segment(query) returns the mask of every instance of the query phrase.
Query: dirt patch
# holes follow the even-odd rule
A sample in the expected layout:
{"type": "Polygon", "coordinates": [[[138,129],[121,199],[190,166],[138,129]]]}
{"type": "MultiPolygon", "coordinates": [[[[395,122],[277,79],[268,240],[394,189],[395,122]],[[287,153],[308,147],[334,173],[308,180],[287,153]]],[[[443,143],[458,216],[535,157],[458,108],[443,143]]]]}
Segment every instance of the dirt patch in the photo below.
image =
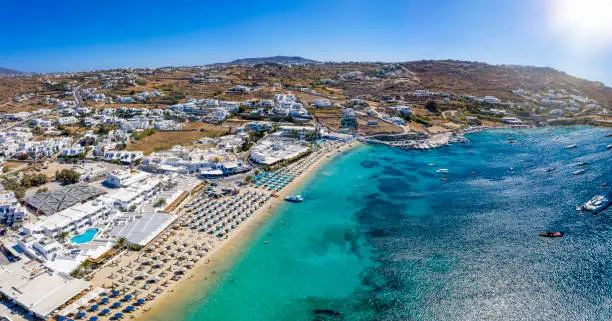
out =
{"type": "Polygon", "coordinates": [[[130,151],[143,151],[146,155],[156,151],[166,150],[169,149],[175,145],[183,145],[192,143],[197,140],[204,137],[217,137],[227,133],[228,129],[224,127],[205,124],[191,123],[183,127],[185,129],[181,131],[171,131],[163,132],[159,131],[149,136],[143,138],[137,141],[133,141],[125,148],[130,151]]]}

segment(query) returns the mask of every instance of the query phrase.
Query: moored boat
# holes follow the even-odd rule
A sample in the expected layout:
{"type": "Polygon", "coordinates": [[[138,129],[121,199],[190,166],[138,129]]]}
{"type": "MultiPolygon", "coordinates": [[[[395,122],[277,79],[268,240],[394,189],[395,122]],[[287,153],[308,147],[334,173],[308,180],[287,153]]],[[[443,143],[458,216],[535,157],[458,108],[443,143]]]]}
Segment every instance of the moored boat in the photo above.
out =
{"type": "Polygon", "coordinates": [[[571,173],[574,175],[580,175],[586,172],[585,171],[584,169],[583,169],[578,170],[571,173]]]}
{"type": "Polygon", "coordinates": [[[295,195],[293,196],[289,196],[285,198],[285,200],[291,202],[295,203],[299,203],[303,201],[303,197],[299,195],[295,195]]]}
{"type": "Polygon", "coordinates": [[[563,233],[558,231],[553,231],[555,232],[542,232],[538,234],[542,237],[562,237],[563,235],[563,233]]]}
{"type": "Polygon", "coordinates": [[[447,173],[449,172],[448,169],[445,169],[444,168],[436,170],[437,173],[447,173]]]}
{"type": "Polygon", "coordinates": [[[580,207],[582,209],[580,210],[588,211],[593,213],[597,213],[602,211],[612,204],[611,197],[610,197],[612,193],[607,193],[609,194],[605,196],[603,195],[597,195],[595,196],[580,207]]]}
{"type": "Polygon", "coordinates": [[[576,144],[573,144],[569,145],[564,148],[569,149],[577,148],[577,145],[576,144]]]}

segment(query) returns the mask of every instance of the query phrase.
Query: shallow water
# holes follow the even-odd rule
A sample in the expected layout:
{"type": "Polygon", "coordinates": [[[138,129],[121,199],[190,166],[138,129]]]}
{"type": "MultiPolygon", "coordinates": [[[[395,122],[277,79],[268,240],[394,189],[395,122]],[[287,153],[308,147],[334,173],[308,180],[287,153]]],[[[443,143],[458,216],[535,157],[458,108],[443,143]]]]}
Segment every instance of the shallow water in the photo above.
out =
{"type": "Polygon", "coordinates": [[[598,215],[579,214],[574,208],[601,191],[600,182],[612,182],[612,152],[604,148],[612,139],[604,137],[606,130],[587,127],[571,127],[528,130],[497,130],[469,135],[471,142],[428,151],[405,151],[377,146],[360,147],[329,163],[298,191],[306,198],[302,204],[284,204],[279,211],[258,233],[252,245],[220,279],[209,296],[197,295],[167,310],[167,315],[158,315],[153,319],[194,320],[538,320],[553,318],[563,320],[612,320],[612,240],[610,209],[598,215]],[[566,232],[566,237],[554,239],[539,238],[538,233],[549,230],[566,232]],[[580,161],[592,161],[584,175],[572,176],[580,161]],[[448,168],[449,174],[435,173],[438,168],[448,168]],[[575,143],[579,148],[567,150],[563,147],[575,143]],[[508,137],[514,137],[518,144],[509,144],[508,137]]]}

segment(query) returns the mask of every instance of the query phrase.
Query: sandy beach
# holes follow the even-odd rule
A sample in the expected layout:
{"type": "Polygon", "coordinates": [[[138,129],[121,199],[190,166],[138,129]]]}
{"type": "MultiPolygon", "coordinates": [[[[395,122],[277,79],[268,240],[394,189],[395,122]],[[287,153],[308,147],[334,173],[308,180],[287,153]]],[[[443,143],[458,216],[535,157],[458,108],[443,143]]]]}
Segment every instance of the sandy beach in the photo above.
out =
{"type": "Polygon", "coordinates": [[[284,197],[290,195],[307,181],[326,163],[342,153],[361,144],[357,142],[352,142],[324,154],[303,173],[278,193],[279,197],[270,199],[244,224],[238,227],[227,239],[221,240],[213,250],[209,252],[207,257],[200,262],[191,270],[186,279],[176,283],[155,300],[147,304],[145,308],[140,310],[133,314],[137,320],[146,320],[152,318],[177,302],[188,300],[196,292],[200,294],[204,291],[210,291],[215,283],[233,263],[240,255],[262,225],[266,223],[269,218],[276,213],[277,207],[284,202],[284,197]]]}
{"type": "MultiPolygon", "coordinates": [[[[95,273],[91,281],[95,287],[113,288],[120,291],[110,302],[122,301],[124,305],[106,315],[100,315],[100,320],[106,320],[129,305],[130,300],[119,300],[126,295],[135,298],[147,298],[144,302],[134,307],[132,311],[124,314],[123,318],[142,320],[155,319],[158,315],[163,316],[165,310],[176,303],[188,301],[197,292],[201,297],[202,291],[210,291],[215,283],[242,253],[261,227],[276,211],[278,206],[284,202],[284,198],[293,192],[308,180],[327,162],[344,152],[361,144],[357,142],[343,143],[335,141],[327,143],[308,156],[284,167],[297,171],[295,178],[275,194],[279,196],[267,198],[272,192],[250,185],[246,188],[241,189],[240,193],[259,207],[245,219],[222,238],[184,227],[166,230],[155,242],[150,251],[128,252],[114,259],[112,263],[95,273]]],[[[186,222],[190,218],[194,219],[194,214],[183,208],[179,213],[178,221],[186,222]]],[[[197,196],[189,200],[190,203],[208,202],[197,196]]],[[[223,208],[223,213],[234,214],[231,209],[223,208]]],[[[240,204],[241,208],[247,206],[240,204]]]]}

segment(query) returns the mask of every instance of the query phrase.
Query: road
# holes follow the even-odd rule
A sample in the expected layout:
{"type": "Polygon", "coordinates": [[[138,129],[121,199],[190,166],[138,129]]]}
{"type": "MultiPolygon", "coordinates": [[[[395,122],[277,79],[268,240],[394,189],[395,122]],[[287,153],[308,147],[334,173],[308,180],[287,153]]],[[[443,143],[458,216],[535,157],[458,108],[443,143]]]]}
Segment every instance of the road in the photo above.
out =
{"type": "Polygon", "coordinates": [[[76,107],[78,108],[82,106],[83,104],[83,99],[81,95],[79,89],[80,91],[81,86],[79,86],[73,90],[73,95],[75,99],[76,103],[76,107]]]}

